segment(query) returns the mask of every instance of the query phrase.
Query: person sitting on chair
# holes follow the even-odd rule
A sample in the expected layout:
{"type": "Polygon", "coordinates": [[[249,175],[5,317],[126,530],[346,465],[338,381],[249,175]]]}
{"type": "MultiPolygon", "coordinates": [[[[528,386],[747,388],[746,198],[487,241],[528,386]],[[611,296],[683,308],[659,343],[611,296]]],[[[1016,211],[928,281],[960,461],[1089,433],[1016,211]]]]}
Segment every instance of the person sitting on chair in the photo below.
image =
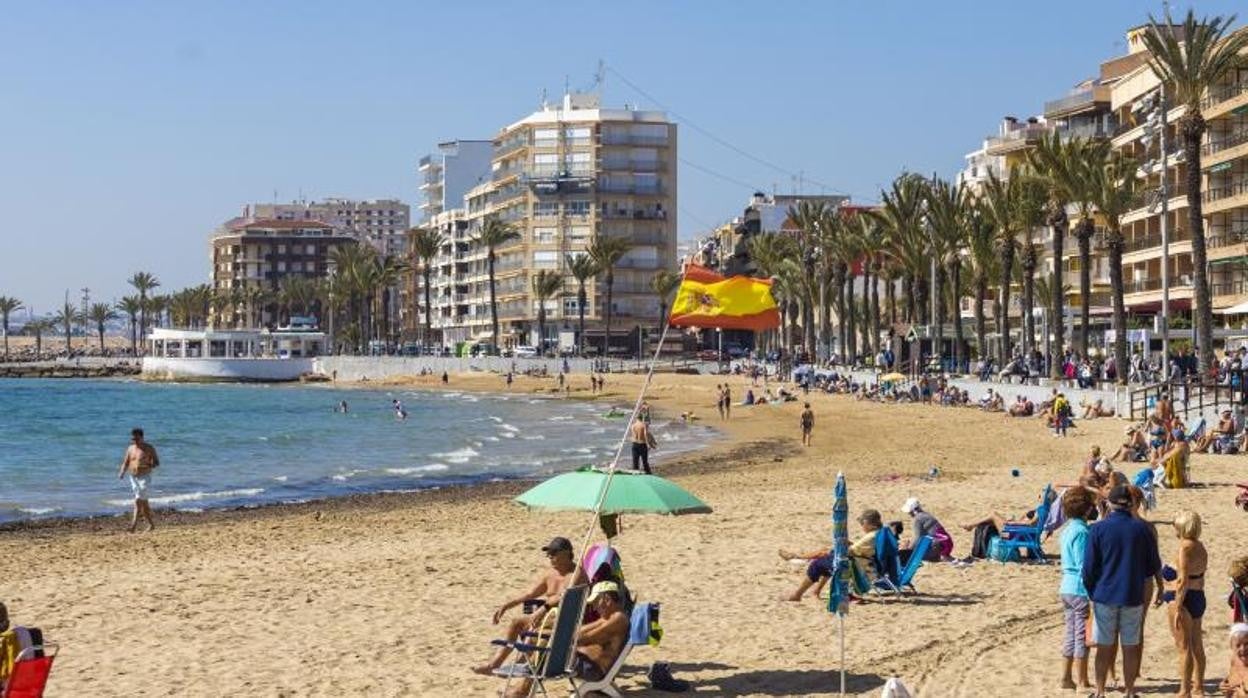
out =
{"type": "Polygon", "coordinates": [[[1234,418],[1232,416],[1232,410],[1228,408],[1222,411],[1217,426],[1193,441],[1190,445],[1193,452],[1206,453],[1216,444],[1223,448],[1215,449],[1215,452],[1223,452],[1230,449],[1224,447],[1234,444],[1236,431],[1234,418]]]}
{"type": "MultiPolygon", "coordinates": [[[[811,560],[806,570],[806,577],[796,591],[783,599],[797,603],[813,585],[817,597],[823,586],[835,571],[834,552],[825,548],[802,553],[794,553],[781,549],[779,553],[780,557],[787,560],[811,560]]],[[[865,534],[850,544],[849,551],[851,562],[866,574],[868,579],[873,579],[877,576],[874,567],[876,536],[883,526],[881,514],[876,510],[868,509],[863,511],[858,520],[865,534]]]]}
{"type": "MultiPolygon", "coordinates": [[[[509,609],[529,602],[538,604],[536,610],[516,618],[509,624],[505,639],[509,642],[515,642],[523,633],[539,626],[548,610],[557,607],[565,590],[570,586],[587,581],[584,572],[575,559],[571,542],[563,537],[555,537],[542,550],[550,560],[550,569],[544,571],[532,588],[525,593],[508,601],[498,608],[493,615],[493,623],[497,626],[509,609]]],[[[488,663],[473,668],[474,673],[490,675],[505,662],[511,651],[509,646],[500,646],[488,663]]]]}

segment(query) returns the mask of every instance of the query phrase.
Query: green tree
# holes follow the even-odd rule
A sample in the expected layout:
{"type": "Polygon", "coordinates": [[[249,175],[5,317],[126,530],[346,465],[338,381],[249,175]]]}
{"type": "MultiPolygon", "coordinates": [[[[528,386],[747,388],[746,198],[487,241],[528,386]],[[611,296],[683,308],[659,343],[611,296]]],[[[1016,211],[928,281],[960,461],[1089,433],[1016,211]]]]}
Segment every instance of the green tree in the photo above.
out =
{"type": "Polygon", "coordinates": [[[98,334],[100,349],[104,351],[104,343],[105,325],[118,317],[112,306],[107,303],[93,303],[88,310],[88,318],[95,326],[98,334]]]}
{"type": "Polygon", "coordinates": [[[26,323],[23,327],[23,333],[28,334],[33,334],[35,338],[35,350],[36,360],[42,359],[42,337],[44,333],[54,330],[54,324],[49,320],[42,318],[38,318],[26,323]]]}
{"type": "Polygon", "coordinates": [[[651,286],[658,298],[659,310],[659,326],[660,334],[666,328],[669,308],[674,294],[681,284],[682,275],[676,272],[664,269],[657,272],[651,281],[651,286]]]}
{"type": "Polygon", "coordinates": [[[490,216],[485,219],[475,239],[477,245],[486,249],[487,253],[487,267],[490,302],[492,340],[495,352],[499,351],[501,347],[498,318],[496,287],[496,253],[497,249],[521,238],[520,233],[511,225],[494,216],[490,216]]]}
{"type": "Polygon", "coordinates": [[[10,315],[23,307],[22,303],[16,298],[5,296],[0,296],[0,319],[3,331],[3,348],[5,361],[9,360],[9,327],[10,315]]]}
{"type": "Polygon", "coordinates": [[[599,234],[592,241],[587,252],[601,271],[606,289],[606,300],[603,357],[609,357],[613,314],[613,304],[614,268],[631,248],[632,244],[628,239],[622,238],[607,237],[599,234]]]}
{"type": "Polygon", "coordinates": [[[1109,266],[1113,315],[1112,321],[1115,332],[1114,360],[1117,382],[1121,385],[1126,385],[1128,376],[1127,365],[1126,319],[1124,299],[1124,281],[1122,271],[1122,261],[1125,240],[1122,231],[1121,218],[1134,207],[1137,163],[1117,153],[1106,152],[1104,160],[1099,167],[1092,169],[1093,184],[1090,188],[1094,204],[1105,223],[1105,244],[1109,254],[1109,266]]]}
{"type": "Polygon", "coordinates": [[[974,298],[973,308],[976,330],[977,348],[981,359],[990,356],[986,335],[986,317],[984,304],[989,292],[989,286],[998,275],[999,262],[995,241],[995,232],[988,218],[976,203],[968,213],[967,249],[970,266],[970,284],[974,298]]]}
{"type": "Polygon", "coordinates": [[[137,343],[138,317],[142,309],[142,303],[140,299],[137,295],[123,297],[117,304],[116,309],[125,314],[128,318],[132,351],[132,356],[138,356],[137,343]]]}
{"type": "Polygon", "coordinates": [[[564,282],[564,275],[556,271],[543,269],[531,277],[532,292],[538,303],[537,317],[539,341],[537,347],[539,355],[546,355],[546,335],[545,328],[547,315],[546,304],[549,298],[562,291],[564,282]]]}
{"type": "Polygon", "coordinates": [[[71,342],[73,325],[80,321],[81,315],[77,309],[72,303],[66,302],[63,306],[55,315],[53,321],[55,325],[59,325],[63,330],[65,341],[65,348],[67,353],[72,350],[71,342]]]}
{"type": "Polygon", "coordinates": [[[134,273],[127,282],[138,292],[142,311],[139,323],[139,338],[141,342],[144,338],[148,324],[149,298],[150,292],[161,285],[159,281],[152,273],[140,271],[134,273]]]}
{"type": "Polygon", "coordinates": [[[1185,155],[1188,226],[1192,240],[1192,258],[1195,287],[1195,306],[1200,364],[1203,369],[1214,362],[1211,295],[1207,275],[1207,255],[1202,206],[1201,141],[1207,126],[1201,111],[1201,103],[1208,91],[1233,70],[1241,66],[1240,52],[1248,46],[1248,31],[1229,32],[1235,16],[1197,19],[1191,9],[1177,30],[1167,9],[1163,25],[1150,15],[1148,27],[1140,38],[1150,54],[1149,65],[1163,84],[1167,98],[1174,104],[1187,108],[1176,124],[1185,155]]]}
{"type": "Polygon", "coordinates": [[[591,256],[583,253],[565,255],[565,263],[568,270],[577,283],[578,328],[577,343],[579,355],[583,356],[585,352],[585,311],[587,302],[586,283],[598,275],[599,270],[591,256]]]}
{"type": "Polygon", "coordinates": [[[1011,168],[1010,175],[1007,179],[1002,179],[994,172],[990,172],[978,199],[984,219],[993,227],[994,241],[1000,263],[997,268],[999,276],[998,296],[994,305],[995,324],[999,337],[997,357],[999,366],[1005,366],[1012,357],[1009,320],[1010,291],[1018,243],[1016,237],[1016,217],[1015,210],[1021,173],[1017,168],[1011,168]]]}
{"type": "Polygon", "coordinates": [[[423,282],[424,298],[424,331],[422,342],[427,346],[432,344],[431,319],[432,311],[431,294],[433,262],[445,240],[445,236],[435,229],[415,227],[408,231],[409,245],[412,255],[412,264],[414,268],[419,261],[423,282]]]}

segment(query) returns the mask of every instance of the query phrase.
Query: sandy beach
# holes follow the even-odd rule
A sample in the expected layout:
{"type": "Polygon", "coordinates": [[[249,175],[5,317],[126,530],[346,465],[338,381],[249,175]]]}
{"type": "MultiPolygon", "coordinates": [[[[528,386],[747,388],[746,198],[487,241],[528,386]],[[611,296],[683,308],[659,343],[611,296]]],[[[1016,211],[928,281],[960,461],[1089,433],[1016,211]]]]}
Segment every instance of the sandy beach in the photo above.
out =
{"type": "MultiPolygon", "coordinates": [[[[355,498],[249,511],[176,516],[152,534],[126,535],[118,518],[0,531],[0,595],[17,623],[40,626],[61,648],[48,696],[437,696],[491,695],[502,683],[467,671],[488,656],[492,609],[527,586],[546,562],[538,547],[557,534],[581,544],[589,516],[528,512],[509,501],[525,484],[504,483],[460,490],[355,498]]],[[[778,558],[777,548],[818,548],[829,543],[831,490],[838,469],[847,474],[851,515],[871,506],[898,520],[901,502],[912,494],[949,527],[996,511],[1013,516],[1031,507],[1046,483],[1069,483],[1094,443],[1113,451],[1125,423],[1113,418],[1080,423],[1069,439],[1054,439],[1035,419],[1015,420],[975,410],[859,403],[843,396],[811,395],[817,423],[812,448],[800,447],[799,404],[733,408],[731,421],[719,423],[714,413],[715,376],[657,376],[649,394],[659,421],[691,409],[723,434],[713,446],[658,468],[715,508],[711,516],[627,517],[617,544],[631,588],[643,599],[663,602],[661,647],[635,649],[620,684],[630,696],[665,695],[646,688],[642,673],[652,661],[665,661],[701,695],[807,696],[838,695],[837,619],[813,596],[798,604],[778,600],[801,580],[801,568],[778,558]],[[942,473],[934,482],[921,477],[934,464],[942,473]]],[[[876,695],[887,677],[897,675],[919,696],[1080,696],[1057,688],[1061,620],[1057,566],[978,562],[966,568],[928,563],[915,579],[920,595],[853,605],[845,623],[850,695],[876,695]]],[[[1233,482],[1244,481],[1245,456],[1195,455],[1192,470],[1200,488],[1162,493],[1150,519],[1167,524],[1177,510],[1192,508],[1205,517],[1210,605],[1205,624],[1210,691],[1228,667],[1225,569],[1231,557],[1248,552],[1248,515],[1235,507],[1233,482]]],[[[1174,693],[1179,675],[1163,612],[1149,612],[1141,688],[1147,692],[1174,693]]],[[[640,377],[609,375],[605,401],[632,403],[640,377]]],[[[452,376],[455,390],[503,390],[500,376],[452,376]]],[[[512,392],[549,391],[555,380],[518,377],[512,392]]],[[[1160,527],[1163,560],[1172,561],[1177,543],[1168,525],[1160,527]]],[[[957,529],[955,556],[969,554],[970,536],[957,529]]],[[[586,377],[576,376],[574,398],[587,398],[586,377]]],[[[745,380],[731,379],[735,402],[745,393],[745,380]]],[[[439,387],[432,378],[408,383],[439,387]]]]}

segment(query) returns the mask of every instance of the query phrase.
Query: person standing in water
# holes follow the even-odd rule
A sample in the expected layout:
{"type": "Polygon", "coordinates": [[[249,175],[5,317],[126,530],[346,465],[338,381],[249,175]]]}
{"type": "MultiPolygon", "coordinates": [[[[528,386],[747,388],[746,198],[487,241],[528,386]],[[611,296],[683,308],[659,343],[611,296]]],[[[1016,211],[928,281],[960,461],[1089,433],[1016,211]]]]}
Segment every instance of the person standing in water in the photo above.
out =
{"type": "Polygon", "coordinates": [[[337,411],[341,413],[345,414],[349,412],[349,408],[348,404],[346,400],[341,400],[338,406],[337,411]]]}
{"type": "Polygon", "coordinates": [[[648,459],[648,455],[651,448],[658,447],[647,423],[640,419],[636,419],[630,427],[630,434],[632,445],[632,470],[638,470],[639,463],[647,474],[652,474],[648,459]]]}
{"type": "Polygon", "coordinates": [[[132,433],[132,442],[126,450],[119,470],[118,479],[128,476],[134,496],[134,507],[129,532],[135,532],[140,516],[146,521],[149,531],[154,530],[154,522],[148,498],[152,471],[160,464],[156,449],[144,440],[144,431],[140,428],[133,428],[132,433]]]}
{"type": "Polygon", "coordinates": [[[393,406],[395,413],[395,419],[401,421],[407,419],[407,414],[401,402],[396,398],[393,402],[393,406]]]}

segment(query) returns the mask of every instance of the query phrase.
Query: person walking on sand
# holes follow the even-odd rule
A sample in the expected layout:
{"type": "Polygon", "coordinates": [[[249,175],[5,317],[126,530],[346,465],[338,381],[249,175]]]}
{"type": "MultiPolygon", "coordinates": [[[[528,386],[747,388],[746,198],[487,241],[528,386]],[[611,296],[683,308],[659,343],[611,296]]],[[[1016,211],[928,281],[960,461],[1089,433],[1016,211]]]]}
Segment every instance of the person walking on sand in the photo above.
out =
{"type": "Polygon", "coordinates": [[[1121,644],[1123,653],[1123,677],[1126,695],[1130,698],[1136,697],[1135,683],[1140,667],[1145,580],[1157,574],[1161,566],[1156,539],[1146,523],[1131,515],[1132,499],[1128,485],[1118,485],[1111,490],[1108,499],[1112,509],[1105,519],[1089,527],[1081,576],[1092,604],[1093,636],[1096,647],[1095,670],[1096,698],[1104,698],[1106,681],[1116,652],[1116,645],[1121,644]]]}
{"type": "Polygon", "coordinates": [[[807,447],[811,446],[812,433],[814,421],[814,415],[809,402],[804,404],[804,409],[800,417],[800,423],[803,445],[807,447]]]}
{"type": "Polygon", "coordinates": [[[512,386],[514,380],[512,371],[506,374],[506,385],[509,391],[512,386]]]}
{"type": "Polygon", "coordinates": [[[639,462],[647,475],[652,473],[648,458],[650,448],[657,448],[657,444],[647,423],[640,419],[636,419],[630,427],[630,436],[632,444],[632,470],[638,470],[639,462]]]}
{"type": "Polygon", "coordinates": [[[731,415],[731,403],[732,397],[729,385],[725,382],[723,389],[724,419],[729,419],[731,415]]]}
{"type": "Polygon", "coordinates": [[[724,397],[724,392],[722,384],[717,384],[715,389],[717,398],[717,410],[721,420],[725,418],[724,397]]]}
{"type": "Polygon", "coordinates": [[[443,385],[447,385],[449,382],[449,376],[448,372],[444,370],[444,371],[441,377],[441,381],[443,385]]]}
{"type": "Polygon", "coordinates": [[[126,450],[119,470],[118,479],[128,476],[134,496],[134,507],[129,532],[135,532],[140,516],[146,521],[149,531],[154,530],[154,522],[148,498],[152,472],[160,463],[156,449],[144,440],[144,431],[140,428],[134,428],[131,433],[133,441],[126,450]]]}

